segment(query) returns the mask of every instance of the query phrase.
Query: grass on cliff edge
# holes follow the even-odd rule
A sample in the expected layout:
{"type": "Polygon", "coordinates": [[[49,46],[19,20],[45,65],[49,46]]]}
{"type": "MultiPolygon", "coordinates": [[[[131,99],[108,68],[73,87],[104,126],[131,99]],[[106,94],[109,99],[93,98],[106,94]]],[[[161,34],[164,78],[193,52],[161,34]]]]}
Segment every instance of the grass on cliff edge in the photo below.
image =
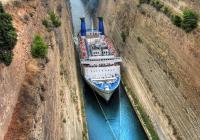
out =
{"type": "Polygon", "coordinates": [[[152,140],[159,140],[159,138],[157,134],[154,129],[153,124],[152,126],[152,122],[149,117],[143,109],[141,105],[140,105],[138,101],[137,106],[137,108],[140,113],[141,116],[144,122],[144,123],[148,130],[152,138],[152,140]]]}
{"type": "Polygon", "coordinates": [[[136,105],[138,105],[136,107],[140,113],[141,117],[144,122],[144,123],[150,134],[152,138],[152,140],[159,140],[159,138],[157,134],[154,129],[153,124],[152,126],[152,122],[149,117],[146,113],[136,97],[133,97],[136,105]]]}
{"type": "MultiPolygon", "coordinates": [[[[139,112],[139,113],[141,116],[141,118],[150,135],[152,139],[150,140],[159,140],[158,134],[156,132],[152,124],[152,121],[151,120],[144,110],[142,106],[139,102],[139,101],[135,95],[133,94],[131,94],[132,97],[136,106],[136,108],[139,112]]],[[[130,92],[131,91],[128,87],[127,89],[128,91],[126,92],[130,92]]]]}

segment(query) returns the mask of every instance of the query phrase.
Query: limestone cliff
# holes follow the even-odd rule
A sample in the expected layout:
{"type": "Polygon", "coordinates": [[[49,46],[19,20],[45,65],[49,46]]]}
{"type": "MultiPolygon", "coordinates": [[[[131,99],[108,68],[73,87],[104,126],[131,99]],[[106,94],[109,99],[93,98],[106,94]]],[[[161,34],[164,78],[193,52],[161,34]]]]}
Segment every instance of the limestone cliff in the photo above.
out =
{"type": "MultiPolygon", "coordinates": [[[[190,33],[186,33],[181,29],[176,27],[165,14],[156,10],[155,8],[147,4],[140,5],[138,0],[101,0],[101,4],[99,10],[99,15],[104,17],[106,24],[106,33],[112,38],[116,48],[119,50],[123,59],[123,80],[125,84],[131,92],[132,96],[136,96],[149,116],[161,140],[162,139],[181,139],[186,140],[191,139],[196,140],[200,139],[200,75],[199,71],[200,67],[200,29],[199,27],[190,33]]],[[[192,9],[200,15],[200,2],[197,0],[192,1],[186,0],[179,1],[173,0],[163,0],[164,3],[178,13],[186,8],[192,9]]]]}
{"type": "Polygon", "coordinates": [[[72,30],[70,10],[69,1],[61,0],[62,1],[46,0],[34,0],[26,1],[20,0],[22,1],[13,2],[5,1],[5,8],[13,17],[13,23],[17,30],[18,36],[17,44],[14,50],[14,58],[12,64],[8,67],[1,65],[0,72],[0,140],[29,139],[44,139],[48,140],[67,139],[86,139],[86,133],[82,101],[81,90],[78,80],[78,76],[76,66],[76,57],[72,37],[72,30]],[[48,53],[48,58],[44,60],[34,59],[31,57],[30,50],[33,39],[36,34],[42,35],[49,46],[48,53]],[[55,11],[61,18],[61,27],[57,28],[50,32],[42,25],[42,21],[50,10],[55,11]]]}

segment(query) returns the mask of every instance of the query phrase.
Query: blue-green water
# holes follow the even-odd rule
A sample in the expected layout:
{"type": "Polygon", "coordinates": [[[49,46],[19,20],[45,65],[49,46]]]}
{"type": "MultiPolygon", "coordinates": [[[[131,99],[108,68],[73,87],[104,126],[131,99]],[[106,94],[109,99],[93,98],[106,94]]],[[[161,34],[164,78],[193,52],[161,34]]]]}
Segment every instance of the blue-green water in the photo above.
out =
{"type": "MultiPolygon", "coordinates": [[[[147,140],[146,135],[136,115],[126,94],[122,86],[120,86],[119,90],[114,93],[109,103],[104,102],[98,95],[96,96],[91,88],[85,83],[84,90],[84,99],[86,114],[87,124],[89,136],[89,140],[147,140]]],[[[80,17],[86,17],[88,27],[92,26],[91,25],[90,20],[94,15],[95,9],[98,5],[98,0],[70,0],[71,2],[72,16],[73,20],[74,32],[77,33],[80,29],[80,17]],[[85,3],[82,1],[86,1],[85,3]]]]}
{"type": "Polygon", "coordinates": [[[143,140],[147,140],[146,134],[145,134],[143,129],[138,119],[124,90],[122,86],[120,86],[119,91],[120,92],[116,91],[113,95],[109,103],[107,103],[102,99],[98,96],[97,97],[100,103],[101,107],[99,105],[94,94],[92,89],[90,89],[88,85],[85,85],[85,106],[87,121],[88,128],[89,132],[89,136],[90,140],[143,140]],[[105,114],[103,114],[102,110],[103,108],[103,110],[105,114]],[[107,120],[105,118],[106,115],[107,120]],[[107,122],[108,119],[109,123],[107,122]]]}

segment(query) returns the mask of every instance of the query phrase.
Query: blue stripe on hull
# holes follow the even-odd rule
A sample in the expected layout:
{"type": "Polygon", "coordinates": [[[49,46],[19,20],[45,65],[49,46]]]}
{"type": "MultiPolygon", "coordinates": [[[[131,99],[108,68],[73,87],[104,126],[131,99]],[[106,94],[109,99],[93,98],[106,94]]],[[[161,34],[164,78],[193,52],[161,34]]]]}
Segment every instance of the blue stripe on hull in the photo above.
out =
{"type": "Polygon", "coordinates": [[[91,87],[93,89],[102,97],[107,101],[109,101],[111,97],[115,90],[119,87],[121,79],[120,77],[117,77],[115,81],[116,82],[111,83],[107,83],[105,82],[101,84],[99,84],[96,82],[86,79],[85,79],[86,81],[91,87]],[[108,90],[105,89],[108,87],[108,90]]]}

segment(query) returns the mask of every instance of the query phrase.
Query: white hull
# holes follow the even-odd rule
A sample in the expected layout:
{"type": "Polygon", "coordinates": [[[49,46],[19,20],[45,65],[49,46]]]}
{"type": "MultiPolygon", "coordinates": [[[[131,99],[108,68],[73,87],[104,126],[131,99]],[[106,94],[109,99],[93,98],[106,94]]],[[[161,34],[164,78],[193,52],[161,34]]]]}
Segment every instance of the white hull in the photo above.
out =
{"type": "Polygon", "coordinates": [[[94,90],[94,92],[98,93],[99,97],[100,96],[105,100],[107,101],[105,102],[108,102],[116,89],[107,91],[105,90],[101,91],[103,90],[100,90],[89,81],[86,79],[85,80],[90,87],[94,90]]]}
{"type": "Polygon", "coordinates": [[[115,90],[119,87],[121,79],[120,70],[120,64],[122,61],[114,47],[113,44],[105,34],[104,35],[103,18],[99,16],[99,25],[98,29],[87,29],[86,27],[85,18],[81,18],[81,29],[79,34],[78,35],[78,40],[76,37],[74,40],[78,47],[77,49],[79,53],[80,62],[82,75],[91,88],[96,92],[104,99],[108,102],[110,99],[115,90]]]}

